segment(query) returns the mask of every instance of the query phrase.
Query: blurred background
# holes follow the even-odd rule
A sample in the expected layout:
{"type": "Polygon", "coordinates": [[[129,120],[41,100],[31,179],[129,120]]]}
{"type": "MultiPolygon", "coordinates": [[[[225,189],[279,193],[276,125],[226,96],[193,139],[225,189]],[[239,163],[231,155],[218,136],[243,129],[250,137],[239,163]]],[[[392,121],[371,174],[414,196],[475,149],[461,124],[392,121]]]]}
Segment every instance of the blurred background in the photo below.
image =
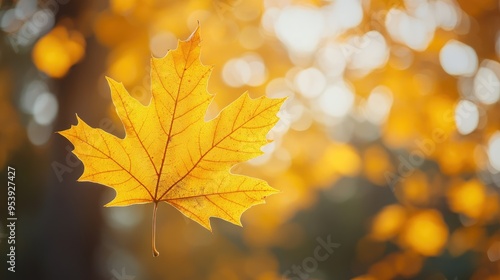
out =
{"type": "MultiPolygon", "coordinates": [[[[188,1],[130,0],[89,1],[65,0],[0,1],[0,167],[7,172],[7,166],[16,167],[17,255],[16,274],[8,273],[8,279],[114,279],[118,280],[179,279],[291,279],[500,279],[500,103],[500,0],[431,0],[267,0],[261,1],[239,0],[188,1]],[[125,134],[111,103],[105,75],[123,83],[132,95],[145,104],[150,99],[149,57],[160,57],[190,35],[200,22],[203,63],[215,67],[207,89],[215,96],[212,115],[247,90],[253,96],[288,97],[277,125],[268,135],[274,142],[264,147],[265,155],[235,167],[234,172],[263,178],[282,193],[267,198],[267,204],[254,207],[243,214],[243,228],[212,218],[212,234],[165,203],[158,208],[158,245],[161,256],[153,259],[150,248],[152,204],[115,208],[102,207],[115,196],[113,190],[97,184],[75,182],[84,168],[71,152],[72,145],[55,132],[76,124],[76,113],[88,123],[121,137],[125,134]]],[[[6,210],[1,210],[2,237],[6,235],[6,210]]],[[[0,239],[5,265],[5,239],[0,239]]],[[[2,201],[6,201],[7,189],[0,193],[2,201]]]]}

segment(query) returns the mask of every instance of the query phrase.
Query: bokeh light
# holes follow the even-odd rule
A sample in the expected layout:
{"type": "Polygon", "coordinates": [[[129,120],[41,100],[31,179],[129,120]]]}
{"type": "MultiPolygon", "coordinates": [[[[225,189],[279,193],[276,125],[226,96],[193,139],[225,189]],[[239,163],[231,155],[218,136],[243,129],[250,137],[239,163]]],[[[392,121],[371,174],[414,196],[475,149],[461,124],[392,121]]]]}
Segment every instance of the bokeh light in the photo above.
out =
{"type": "Polygon", "coordinates": [[[0,49],[0,166],[16,165],[23,177],[19,193],[25,225],[18,230],[24,245],[18,250],[31,269],[19,275],[20,279],[73,279],[75,274],[85,279],[112,279],[124,273],[139,279],[444,279],[498,279],[500,255],[500,109],[500,2],[493,0],[480,1],[424,0],[275,0],[155,1],[151,0],[69,1],[0,1],[0,29],[4,34],[0,49]],[[105,77],[121,82],[143,105],[150,102],[150,57],[162,57],[197,28],[201,29],[201,61],[214,67],[207,88],[215,96],[204,119],[210,119],[245,91],[252,97],[288,98],[278,114],[280,120],[268,135],[269,143],[262,147],[263,155],[234,167],[230,172],[260,177],[281,192],[242,215],[243,229],[214,219],[212,234],[164,204],[159,208],[158,233],[162,240],[160,262],[149,257],[151,204],[120,208],[100,208],[115,194],[105,187],[77,181],[84,167],[70,151],[74,148],[54,133],[75,124],[75,114],[89,120],[90,125],[123,137],[123,127],[112,105],[105,77]],[[293,267],[311,264],[318,239],[328,237],[341,245],[305,277],[293,273],[293,267]]]}

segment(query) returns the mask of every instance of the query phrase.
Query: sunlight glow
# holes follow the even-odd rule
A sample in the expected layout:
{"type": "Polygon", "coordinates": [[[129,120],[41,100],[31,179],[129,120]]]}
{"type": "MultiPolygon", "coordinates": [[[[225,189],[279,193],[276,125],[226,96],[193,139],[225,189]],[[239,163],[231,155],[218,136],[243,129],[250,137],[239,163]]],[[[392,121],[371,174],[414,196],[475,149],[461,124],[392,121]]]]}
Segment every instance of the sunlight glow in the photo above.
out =
{"type": "Polygon", "coordinates": [[[275,24],[275,31],[277,36],[285,45],[290,51],[300,53],[312,53],[318,46],[324,34],[325,28],[325,20],[320,10],[304,6],[295,6],[291,7],[288,7],[282,10],[275,24]]]}
{"type": "Polygon", "coordinates": [[[323,94],[319,97],[319,105],[323,112],[330,116],[335,117],[344,117],[351,109],[354,103],[354,95],[352,91],[343,83],[339,83],[328,87],[323,94]]]}
{"type": "Polygon", "coordinates": [[[473,74],[476,70],[478,66],[478,58],[476,53],[474,49],[467,45],[458,41],[454,40],[449,40],[446,44],[440,51],[440,62],[443,68],[448,74],[453,75],[460,75],[469,76],[473,74]]]}
{"type": "Polygon", "coordinates": [[[297,89],[303,96],[308,98],[312,98],[316,97],[322,93],[326,85],[326,79],[323,73],[316,68],[308,68],[299,72],[295,77],[295,85],[297,89]]]}
{"type": "MultiPolygon", "coordinates": [[[[499,100],[500,96],[500,82],[498,77],[492,69],[488,67],[480,67],[474,79],[474,94],[478,99],[478,100],[484,104],[491,104],[495,103],[499,100]]],[[[500,69],[500,64],[492,61],[488,64],[492,64],[494,63],[497,69],[500,69]]]]}
{"type": "Polygon", "coordinates": [[[413,49],[418,51],[422,51],[426,49],[434,36],[435,26],[433,17],[429,10],[424,9],[420,15],[420,17],[414,17],[399,9],[391,9],[386,16],[385,25],[390,35],[394,40],[404,44],[413,49]]]}
{"type": "Polygon", "coordinates": [[[468,100],[460,100],[455,109],[455,124],[456,122],[458,132],[463,135],[466,135],[472,132],[477,128],[479,121],[479,112],[477,106],[472,102],[468,100]]]}
{"type": "Polygon", "coordinates": [[[369,31],[361,37],[350,39],[360,43],[347,42],[354,47],[354,49],[350,58],[349,68],[354,69],[362,69],[370,71],[374,69],[378,68],[382,66],[387,62],[389,54],[389,50],[385,40],[382,34],[377,31],[369,31]]]}
{"type": "Polygon", "coordinates": [[[384,86],[379,86],[373,89],[366,102],[364,109],[365,117],[368,121],[378,125],[384,123],[390,111],[393,100],[393,96],[391,91],[388,87],[384,86]]]}
{"type": "Polygon", "coordinates": [[[363,12],[360,0],[338,0],[334,1],[330,1],[333,3],[325,7],[325,14],[329,28],[335,30],[339,28],[346,29],[355,27],[360,24],[363,17],[363,12]]]}
{"type": "Polygon", "coordinates": [[[254,86],[258,86],[265,82],[267,75],[267,70],[264,63],[261,57],[257,54],[252,53],[242,56],[244,57],[232,59],[226,62],[224,66],[222,74],[225,83],[233,87],[240,87],[245,85],[254,86]]]}
{"type": "Polygon", "coordinates": [[[459,11],[453,2],[446,1],[438,1],[431,3],[433,12],[434,10],[436,23],[444,30],[451,30],[457,26],[460,20],[459,11]]]}
{"type": "Polygon", "coordinates": [[[500,132],[496,132],[490,139],[488,145],[488,152],[489,160],[491,165],[495,170],[500,171],[500,132]]]}
{"type": "Polygon", "coordinates": [[[316,57],[316,62],[320,69],[324,71],[329,77],[335,77],[339,76],[343,74],[346,67],[347,62],[347,58],[340,46],[336,44],[331,43],[327,44],[317,52],[316,57]]]}

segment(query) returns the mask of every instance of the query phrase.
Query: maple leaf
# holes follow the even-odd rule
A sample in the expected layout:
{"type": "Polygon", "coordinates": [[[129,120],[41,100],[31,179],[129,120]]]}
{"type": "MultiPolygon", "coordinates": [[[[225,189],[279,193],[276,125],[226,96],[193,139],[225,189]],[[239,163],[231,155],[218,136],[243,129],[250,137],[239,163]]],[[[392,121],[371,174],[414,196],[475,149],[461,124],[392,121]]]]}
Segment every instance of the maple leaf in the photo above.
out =
{"type": "Polygon", "coordinates": [[[241,226],[241,214],[253,205],[265,203],[265,197],[278,192],[263,180],[231,173],[231,169],[235,164],[246,161],[262,154],[261,147],[270,142],[265,136],[278,120],[277,112],[285,100],[262,97],[252,100],[246,92],[221,111],[218,116],[208,122],[204,120],[207,109],[213,97],[206,89],[212,67],[203,65],[200,60],[200,36],[197,28],[187,41],[180,41],[177,49],[168,52],[164,58],[151,58],[152,95],[149,105],[145,106],[129,94],[122,84],[107,78],[116,111],[125,129],[125,137],[121,139],[100,129],[92,128],[77,116],[77,124],[59,133],[68,139],[75,146],[73,153],[84,163],[84,172],[78,180],[98,183],[113,188],[117,196],[105,206],[125,206],[134,204],[153,203],[152,246],[154,257],[159,254],[155,247],[156,217],[158,202],[166,202],[207,229],[211,230],[210,217],[217,217],[241,226]]]}

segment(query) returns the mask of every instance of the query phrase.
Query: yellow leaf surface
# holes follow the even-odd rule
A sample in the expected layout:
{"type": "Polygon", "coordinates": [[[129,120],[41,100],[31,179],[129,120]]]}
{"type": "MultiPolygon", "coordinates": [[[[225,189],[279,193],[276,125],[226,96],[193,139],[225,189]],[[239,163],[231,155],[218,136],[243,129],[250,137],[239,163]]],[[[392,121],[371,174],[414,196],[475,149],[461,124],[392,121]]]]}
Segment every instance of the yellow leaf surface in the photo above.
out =
{"type": "Polygon", "coordinates": [[[145,106],[129,94],[122,84],[108,78],[114,105],[127,134],[121,139],[100,129],[92,128],[77,116],[78,123],[67,130],[59,132],[75,146],[74,153],[84,164],[84,172],[78,180],[100,183],[116,190],[116,197],[105,206],[125,206],[135,204],[154,203],[153,220],[153,248],[155,256],[154,242],[156,209],[159,202],[166,202],[211,231],[210,217],[217,217],[238,225],[243,212],[254,205],[264,203],[264,197],[278,192],[262,180],[232,173],[231,169],[235,164],[246,161],[262,154],[261,147],[269,142],[265,136],[278,120],[277,113],[284,100],[264,97],[252,99],[245,93],[221,111],[218,116],[208,122],[204,120],[207,109],[213,97],[205,90],[212,68],[202,64],[200,60],[200,35],[197,29],[187,41],[180,41],[178,48],[168,53],[164,58],[151,58],[152,97],[149,105],[145,106]]]}

